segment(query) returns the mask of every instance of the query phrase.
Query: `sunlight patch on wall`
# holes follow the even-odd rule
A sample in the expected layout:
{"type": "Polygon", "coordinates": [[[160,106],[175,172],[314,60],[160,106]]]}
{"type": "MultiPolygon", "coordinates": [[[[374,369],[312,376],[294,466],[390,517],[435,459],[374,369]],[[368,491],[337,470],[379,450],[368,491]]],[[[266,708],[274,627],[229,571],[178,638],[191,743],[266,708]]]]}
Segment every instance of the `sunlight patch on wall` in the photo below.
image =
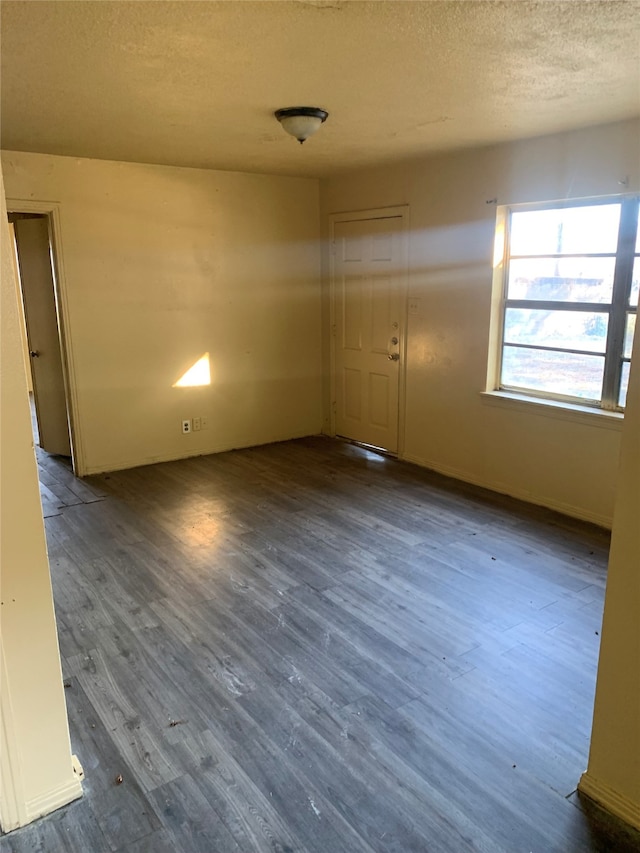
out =
{"type": "Polygon", "coordinates": [[[211,378],[209,356],[208,351],[186,371],[172,387],[189,387],[211,385],[211,378]]]}

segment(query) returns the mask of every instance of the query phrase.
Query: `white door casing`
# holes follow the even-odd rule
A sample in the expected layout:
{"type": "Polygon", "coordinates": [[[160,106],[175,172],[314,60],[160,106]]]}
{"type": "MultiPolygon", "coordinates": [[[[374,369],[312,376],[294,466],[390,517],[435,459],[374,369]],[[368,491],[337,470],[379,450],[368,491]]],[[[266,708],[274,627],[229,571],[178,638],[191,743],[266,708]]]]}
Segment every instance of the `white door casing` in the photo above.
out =
{"type": "Polygon", "coordinates": [[[396,454],[401,453],[405,347],[407,262],[407,208],[394,208],[331,216],[332,273],[331,277],[333,433],[396,454]]]}

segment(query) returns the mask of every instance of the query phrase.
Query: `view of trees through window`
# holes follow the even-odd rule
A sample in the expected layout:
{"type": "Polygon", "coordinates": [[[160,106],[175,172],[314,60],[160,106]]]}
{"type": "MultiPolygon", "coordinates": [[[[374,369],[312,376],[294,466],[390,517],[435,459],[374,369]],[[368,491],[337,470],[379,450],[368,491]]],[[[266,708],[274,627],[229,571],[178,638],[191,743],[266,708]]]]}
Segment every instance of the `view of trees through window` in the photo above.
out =
{"type": "Polygon", "coordinates": [[[570,399],[614,409],[625,407],[631,351],[637,313],[640,272],[640,235],[638,231],[638,202],[636,198],[604,203],[526,210],[512,210],[509,218],[504,309],[501,387],[570,399]]]}

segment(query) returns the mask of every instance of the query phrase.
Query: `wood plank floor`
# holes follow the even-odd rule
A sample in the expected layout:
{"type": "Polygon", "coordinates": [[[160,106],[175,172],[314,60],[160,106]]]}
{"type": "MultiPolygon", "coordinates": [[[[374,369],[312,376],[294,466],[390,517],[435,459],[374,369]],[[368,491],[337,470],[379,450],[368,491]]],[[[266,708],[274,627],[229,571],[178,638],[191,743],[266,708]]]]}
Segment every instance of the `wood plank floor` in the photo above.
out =
{"type": "Polygon", "coordinates": [[[86,770],[84,799],[0,840],[1,853],[112,853],[469,853],[571,853],[640,850],[638,839],[575,795],[575,787],[587,761],[608,546],[605,532],[328,438],[313,438],[75,480],[66,462],[39,452],[42,491],[73,749],[86,770]]]}

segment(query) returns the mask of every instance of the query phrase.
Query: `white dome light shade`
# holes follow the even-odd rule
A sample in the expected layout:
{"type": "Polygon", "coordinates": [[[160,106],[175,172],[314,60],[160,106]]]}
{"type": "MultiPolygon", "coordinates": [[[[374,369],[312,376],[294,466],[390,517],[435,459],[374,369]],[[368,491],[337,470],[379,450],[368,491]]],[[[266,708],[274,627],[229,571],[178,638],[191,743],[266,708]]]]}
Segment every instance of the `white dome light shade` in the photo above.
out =
{"type": "Polygon", "coordinates": [[[293,136],[301,143],[316,132],[328,116],[328,112],[319,108],[311,107],[293,107],[291,108],[279,109],[274,114],[286,132],[293,136]]]}

